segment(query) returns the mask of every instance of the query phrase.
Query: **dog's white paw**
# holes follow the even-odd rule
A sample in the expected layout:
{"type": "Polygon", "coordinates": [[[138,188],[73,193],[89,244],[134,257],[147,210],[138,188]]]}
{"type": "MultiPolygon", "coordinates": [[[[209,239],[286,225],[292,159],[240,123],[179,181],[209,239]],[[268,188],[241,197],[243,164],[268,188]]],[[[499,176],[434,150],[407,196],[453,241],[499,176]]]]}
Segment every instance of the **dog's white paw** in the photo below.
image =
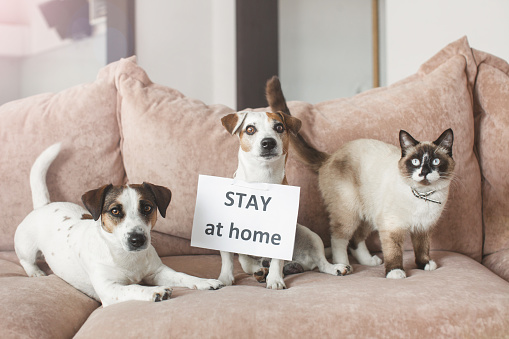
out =
{"type": "Polygon", "coordinates": [[[149,289],[149,301],[159,302],[160,301],[169,299],[172,293],[172,289],[170,287],[160,286],[156,286],[149,289]]]}
{"type": "Polygon", "coordinates": [[[23,260],[20,260],[20,263],[24,269],[28,277],[37,277],[46,276],[46,272],[45,274],[37,265],[29,263],[23,260]]]}
{"type": "Polygon", "coordinates": [[[435,261],[431,260],[426,265],[424,268],[424,270],[428,271],[432,271],[437,269],[438,267],[438,266],[435,261]]]}
{"type": "Polygon", "coordinates": [[[224,283],[219,280],[211,279],[202,279],[202,280],[198,282],[194,285],[194,289],[203,290],[216,290],[221,288],[225,286],[224,283]]]}
{"type": "Polygon", "coordinates": [[[398,269],[394,269],[387,273],[386,278],[393,279],[401,279],[406,278],[406,274],[404,270],[398,269]]]}
{"type": "Polygon", "coordinates": [[[333,275],[342,276],[349,274],[353,272],[353,267],[349,265],[341,264],[334,264],[330,266],[330,270],[327,271],[329,272],[325,272],[333,275]]]}
{"type": "Polygon", "coordinates": [[[224,286],[230,286],[233,284],[234,280],[234,276],[231,274],[227,273],[225,274],[221,273],[221,274],[218,278],[218,279],[223,285],[224,286]]]}
{"type": "Polygon", "coordinates": [[[273,289],[277,290],[286,289],[286,286],[282,277],[271,277],[269,272],[269,274],[267,277],[267,289],[273,289]]]}
{"type": "Polygon", "coordinates": [[[46,272],[45,274],[42,270],[38,269],[36,270],[34,270],[28,274],[26,274],[30,277],[39,277],[46,276],[46,272]]]}

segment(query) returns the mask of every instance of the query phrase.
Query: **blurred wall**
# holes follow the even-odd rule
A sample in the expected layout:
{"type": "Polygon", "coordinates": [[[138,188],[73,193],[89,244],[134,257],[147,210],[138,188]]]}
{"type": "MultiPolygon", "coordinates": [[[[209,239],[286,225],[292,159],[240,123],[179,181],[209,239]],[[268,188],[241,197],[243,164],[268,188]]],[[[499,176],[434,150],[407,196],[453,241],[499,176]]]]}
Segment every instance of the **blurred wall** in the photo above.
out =
{"type": "Polygon", "coordinates": [[[386,84],[391,84],[411,74],[415,73],[420,65],[449,43],[467,35],[471,47],[490,53],[509,61],[509,1],[505,0],[407,0],[384,0],[385,13],[386,84]]]}
{"type": "Polygon", "coordinates": [[[236,107],[235,95],[236,91],[235,34],[235,0],[195,0],[191,1],[173,0],[153,0],[149,1],[136,1],[136,50],[139,65],[145,69],[152,81],[177,89],[187,95],[203,101],[208,104],[221,103],[233,108],[236,107]]]}
{"type": "Polygon", "coordinates": [[[280,62],[280,75],[284,92],[287,100],[299,100],[315,103],[340,97],[349,97],[373,87],[372,47],[371,0],[322,0],[318,1],[298,0],[279,0],[280,62]]]}

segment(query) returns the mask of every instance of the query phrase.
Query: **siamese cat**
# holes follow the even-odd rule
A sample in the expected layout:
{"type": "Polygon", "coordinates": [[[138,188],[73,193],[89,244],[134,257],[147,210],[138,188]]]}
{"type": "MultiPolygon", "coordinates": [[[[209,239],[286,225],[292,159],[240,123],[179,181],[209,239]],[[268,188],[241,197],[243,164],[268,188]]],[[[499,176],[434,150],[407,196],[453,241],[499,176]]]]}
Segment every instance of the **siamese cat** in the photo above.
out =
{"type": "MultiPolygon", "coordinates": [[[[455,165],[452,155],[453,139],[453,130],[447,129],[434,142],[419,142],[403,129],[399,134],[399,147],[376,140],[360,139],[346,143],[331,155],[320,151],[311,146],[300,134],[291,138],[291,144],[302,160],[318,173],[319,187],[329,214],[333,263],[349,265],[348,249],[360,264],[373,266],[382,264],[382,260],[377,256],[372,256],[366,246],[365,240],[372,231],[378,230],[385,262],[386,277],[396,279],[405,278],[406,274],[403,268],[403,243],[406,235],[410,233],[415,255],[415,261],[418,268],[426,270],[435,270],[438,265],[429,256],[431,232],[441,215],[447,200],[455,165]]],[[[267,95],[272,110],[289,113],[278,78],[269,79],[267,95]]]]}

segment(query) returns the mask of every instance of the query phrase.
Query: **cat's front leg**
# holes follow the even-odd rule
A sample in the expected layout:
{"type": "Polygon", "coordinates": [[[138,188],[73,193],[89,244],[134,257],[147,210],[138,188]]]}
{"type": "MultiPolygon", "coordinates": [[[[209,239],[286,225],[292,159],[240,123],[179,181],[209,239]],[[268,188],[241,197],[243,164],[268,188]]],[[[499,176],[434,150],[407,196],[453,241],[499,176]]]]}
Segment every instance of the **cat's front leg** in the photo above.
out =
{"type": "Polygon", "coordinates": [[[415,262],[418,268],[430,271],[437,269],[437,264],[431,259],[429,254],[431,238],[430,230],[423,231],[422,229],[418,231],[411,231],[411,238],[414,250],[415,256],[415,262]]]}
{"type": "Polygon", "coordinates": [[[380,230],[379,233],[380,238],[384,257],[386,277],[392,279],[401,279],[407,277],[403,267],[403,245],[406,231],[402,229],[398,229],[396,230],[385,231],[380,230]]]}

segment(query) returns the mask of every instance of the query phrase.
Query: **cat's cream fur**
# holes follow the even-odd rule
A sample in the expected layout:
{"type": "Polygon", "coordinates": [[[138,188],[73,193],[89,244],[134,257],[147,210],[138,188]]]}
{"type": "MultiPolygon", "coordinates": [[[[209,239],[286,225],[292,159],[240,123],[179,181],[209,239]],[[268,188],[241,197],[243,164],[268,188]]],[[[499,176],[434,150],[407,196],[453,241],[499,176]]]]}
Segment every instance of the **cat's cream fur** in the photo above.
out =
{"type": "MultiPolygon", "coordinates": [[[[318,173],[319,186],[329,215],[330,223],[333,260],[335,264],[349,265],[348,249],[361,265],[379,265],[383,261],[377,256],[371,256],[364,241],[373,230],[379,231],[385,263],[386,277],[391,278],[406,278],[403,266],[403,243],[406,235],[410,233],[414,249],[417,267],[427,270],[433,270],[438,267],[429,255],[431,230],[440,217],[447,200],[454,167],[452,156],[453,132],[449,128],[434,142],[418,142],[405,131],[400,132],[400,148],[377,140],[363,139],[353,141],[345,144],[331,155],[314,149],[300,134],[290,140],[298,155],[318,173]],[[416,196],[431,192],[426,198],[416,196]],[[432,162],[439,162],[436,166],[432,162]]],[[[277,78],[272,78],[272,91],[267,91],[267,97],[272,110],[290,113],[286,104],[277,78]]]]}
{"type": "Polygon", "coordinates": [[[447,130],[441,143],[446,143],[448,148],[440,147],[428,142],[411,146],[404,157],[398,147],[375,140],[363,139],[353,141],[344,145],[324,161],[318,170],[320,190],[324,199],[330,220],[333,262],[348,264],[347,247],[360,264],[369,265],[378,265],[382,261],[376,256],[371,256],[365,244],[366,237],[374,230],[378,230],[383,249],[387,278],[402,278],[406,276],[403,270],[402,249],[404,238],[410,232],[415,252],[417,265],[426,270],[436,269],[436,263],[429,258],[430,232],[439,219],[447,201],[454,163],[447,150],[452,146],[452,130],[447,130]],[[425,146],[438,152],[421,153],[430,156],[440,156],[441,162],[448,162],[446,172],[440,176],[437,170],[433,170],[425,176],[418,177],[422,168],[422,164],[408,174],[405,164],[416,156],[425,146]],[[420,193],[435,191],[429,198],[439,202],[433,202],[417,198],[411,188],[420,193]]]}

